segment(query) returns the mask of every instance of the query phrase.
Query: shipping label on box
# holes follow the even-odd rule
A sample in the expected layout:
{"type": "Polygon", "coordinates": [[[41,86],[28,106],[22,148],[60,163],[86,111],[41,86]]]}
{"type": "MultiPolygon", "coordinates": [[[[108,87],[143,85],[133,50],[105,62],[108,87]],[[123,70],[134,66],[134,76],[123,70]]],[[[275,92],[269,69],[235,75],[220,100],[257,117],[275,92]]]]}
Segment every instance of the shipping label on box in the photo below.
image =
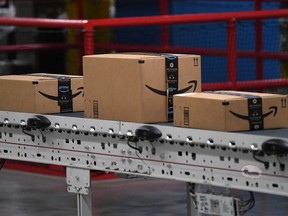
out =
{"type": "Polygon", "coordinates": [[[84,105],[85,117],[124,121],[149,123],[156,122],[166,122],[173,119],[173,95],[186,92],[201,91],[201,69],[200,56],[196,55],[178,55],[166,54],[168,55],[137,53],[124,53],[120,54],[109,54],[84,56],[83,63],[85,98],[84,105]]]}
{"type": "Polygon", "coordinates": [[[287,107],[287,96],[285,95],[248,92],[231,91],[217,91],[213,92],[206,92],[190,94],[184,94],[175,96],[174,109],[175,109],[174,124],[175,126],[224,131],[264,130],[262,129],[282,128],[287,127],[288,114],[287,107]]]}

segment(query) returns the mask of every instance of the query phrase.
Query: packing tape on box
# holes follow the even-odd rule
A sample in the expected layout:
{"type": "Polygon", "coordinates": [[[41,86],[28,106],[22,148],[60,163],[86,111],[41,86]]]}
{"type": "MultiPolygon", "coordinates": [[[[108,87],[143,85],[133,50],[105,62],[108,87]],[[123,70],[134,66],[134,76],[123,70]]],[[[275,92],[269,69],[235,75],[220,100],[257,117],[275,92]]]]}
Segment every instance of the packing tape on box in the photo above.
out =
{"type": "MultiPolygon", "coordinates": [[[[218,94],[236,96],[237,96],[248,99],[247,100],[248,116],[245,116],[234,112],[230,110],[230,113],[237,117],[238,118],[249,121],[249,124],[250,130],[263,130],[264,128],[264,119],[267,115],[268,114],[263,114],[262,102],[262,98],[260,96],[247,94],[237,93],[233,92],[217,91],[208,91],[205,93],[218,94]]],[[[277,112],[277,108],[276,110],[274,116],[277,112]]]]}
{"type": "Polygon", "coordinates": [[[42,77],[44,77],[56,79],[58,80],[58,94],[57,96],[49,95],[43,92],[38,91],[41,95],[51,100],[55,100],[58,101],[58,105],[60,108],[60,112],[62,113],[73,112],[73,98],[78,95],[72,95],[71,82],[71,78],[69,77],[56,75],[38,74],[29,74],[29,76],[42,77]]]}
{"type": "Polygon", "coordinates": [[[167,103],[168,117],[168,121],[173,121],[173,97],[174,93],[178,91],[179,75],[178,58],[177,56],[169,55],[163,55],[165,58],[165,68],[166,72],[167,88],[167,103]]]}

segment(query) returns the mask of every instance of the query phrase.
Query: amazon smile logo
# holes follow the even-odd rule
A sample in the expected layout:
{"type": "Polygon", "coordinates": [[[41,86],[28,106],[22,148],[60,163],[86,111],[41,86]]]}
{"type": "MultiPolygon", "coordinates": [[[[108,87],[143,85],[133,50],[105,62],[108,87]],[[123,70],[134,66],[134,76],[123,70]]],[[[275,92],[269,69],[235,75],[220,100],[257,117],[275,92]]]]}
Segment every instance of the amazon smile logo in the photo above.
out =
{"type": "Polygon", "coordinates": [[[69,91],[69,86],[59,86],[59,90],[61,93],[65,93],[69,91]]]}
{"type": "MultiPolygon", "coordinates": [[[[49,95],[43,92],[39,91],[40,94],[45,97],[51,100],[58,101],[59,101],[63,98],[60,98],[59,94],[58,96],[49,95]]],[[[84,89],[83,87],[80,87],[76,89],[79,90],[77,93],[71,95],[71,99],[75,98],[76,97],[82,93],[82,97],[84,96],[84,92],[83,89],[84,89]]],[[[69,89],[63,88],[59,89],[59,91],[63,93],[68,92],[69,89]]]]}
{"type": "MultiPolygon", "coordinates": [[[[196,80],[192,80],[187,83],[190,84],[188,87],[178,90],[174,88],[170,88],[169,90],[170,96],[177,94],[185,93],[186,92],[190,90],[191,88],[193,92],[196,90],[197,86],[197,82],[196,80]]],[[[159,95],[166,96],[167,96],[167,91],[163,91],[158,89],[156,89],[150,86],[146,85],[145,85],[148,89],[155,93],[159,95]]]]}
{"type": "MultiPolygon", "coordinates": [[[[271,115],[272,113],[274,117],[277,113],[277,106],[271,106],[270,108],[269,106],[269,110],[271,110],[261,116],[259,116],[257,112],[253,113],[252,114],[252,118],[255,117],[260,117],[265,118],[271,115]]],[[[250,120],[251,118],[251,116],[247,116],[236,113],[230,110],[230,113],[239,118],[245,120],[250,120]]]]}

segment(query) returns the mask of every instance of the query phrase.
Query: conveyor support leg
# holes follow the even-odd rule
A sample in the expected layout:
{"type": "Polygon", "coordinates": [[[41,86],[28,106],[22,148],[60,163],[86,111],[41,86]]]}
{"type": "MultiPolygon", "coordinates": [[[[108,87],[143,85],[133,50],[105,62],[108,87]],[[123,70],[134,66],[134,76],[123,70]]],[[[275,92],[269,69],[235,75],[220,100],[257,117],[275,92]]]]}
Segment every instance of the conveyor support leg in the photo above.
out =
{"type": "Polygon", "coordinates": [[[68,192],[75,193],[77,194],[77,205],[78,211],[77,216],[92,216],[92,198],[90,184],[91,186],[90,170],[86,169],[76,168],[67,167],[66,172],[66,179],[68,186],[67,188],[68,192]]]}

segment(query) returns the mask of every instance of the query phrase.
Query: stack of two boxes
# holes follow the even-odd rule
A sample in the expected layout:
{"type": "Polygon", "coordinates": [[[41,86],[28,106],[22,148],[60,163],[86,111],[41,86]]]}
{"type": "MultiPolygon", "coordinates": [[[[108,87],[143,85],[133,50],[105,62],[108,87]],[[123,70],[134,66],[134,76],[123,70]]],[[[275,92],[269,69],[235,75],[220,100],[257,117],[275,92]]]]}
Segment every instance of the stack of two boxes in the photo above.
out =
{"type": "Polygon", "coordinates": [[[213,130],[228,131],[262,130],[262,129],[279,128],[287,127],[288,118],[287,95],[229,91],[201,92],[201,59],[199,55],[162,54],[134,53],[121,54],[108,54],[84,56],[83,61],[84,85],[85,93],[84,107],[85,117],[109,120],[123,121],[145,123],[156,123],[174,121],[174,126],[213,130]]]}

